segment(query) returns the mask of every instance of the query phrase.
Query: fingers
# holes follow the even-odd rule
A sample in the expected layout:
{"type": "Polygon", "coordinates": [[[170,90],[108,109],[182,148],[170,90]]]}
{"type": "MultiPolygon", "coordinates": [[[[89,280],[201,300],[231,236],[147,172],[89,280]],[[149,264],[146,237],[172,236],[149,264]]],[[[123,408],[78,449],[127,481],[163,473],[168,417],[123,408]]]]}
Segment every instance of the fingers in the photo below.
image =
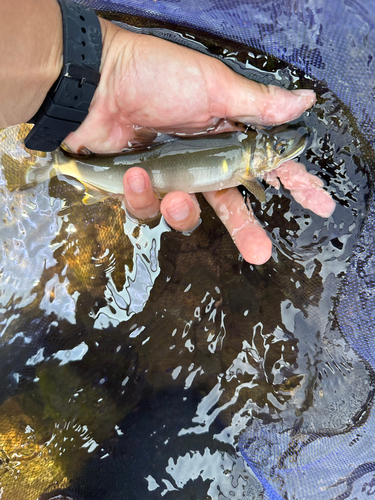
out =
{"type": "MultiPolygon", "coordinates": [[[[161,203],[156,199],[147,174],[143,169],[137,167],[127,170],[123,180],[126,207],[129,213],[139,219],[149,219],[157,214],[160,206],[160,210],[166,221],[171,227],[178,231],[187,231],[192,229],[198,224],[200,217],[200,208],[195,196],[184,192],[171,192],[164,197],[161,203]]],[[[248,211],[241,194],[235,187],[228,190],[204,193],[205,197],[226,227],[244,259],[250,263],[258,265],[264,263],[270,258],[272,251],[272,244],[266,233],[252,213],[248,211]]]]}
{"type": "Polygon", "coordinates": [[[248,211],[241,194],[236,187],[230,189],[221,191],[204,193],[205,197],[217,214],[227,229],[238,249],[245,260],[252,264],[259,265],[264,263],[271,257],[272,251],[272,244],[266,233],[254,216],[252,212],[248,211]]]}
{"type": "Polygon", "coordinates": [[[199,222],[201,210],[195,196],[184,192],[175,192],[169,193],[162,200],[160,209],[162,214],[169,225],[176,230],[181,231],[187,231],[193,229],[199,222]]]}
{"type": "Polygon", "coordinates": [[[200,208],[195,196],[182,192],[178,192],[168,193],[163,199],[161,203],[156,197],[150,182],[149,176],[143,168],[135,167],[128,170],[124,176],[123,183],[125,199],[124,203],[128,212],[134,217],[141,220],[146,220],[154,217],[158,214],[160,210],[169,226],[179,231],[187,231],[192,229],[198,224],[200,216],[200,208]]]}
{"type": "Polygon", "coordinates": [[[303,164],[292,161],[287,161],[275,171],[285,188],[289,190],[295,200],[305,208],[310,210],[322,217],[329,217],[333,212],[335,208],[335,202],[327,192],[323,188],[323,181],[314,175],[307,172],[303,164]]]}
{"type": "MultiPolygon", "coordinates": [[[[270,258],[272,251],[272,245],[266,233],[252,213],[248,211],[241,194],[237,189],[233,188],[228,190],[204,193],[204,195],[226,227],[243,257],[247,262],[258,265],[262,264],[270,258]]],[[[130,214],[139,219],[147,219],[157,215],[159,208],[159,203],[152,189],[148,175],[143,169],[136,167],[128,170],[124,177],[125,205],[130,214]]],[[[173,192],[166,195],[160,204],[160,210],[166,221],[171,227],[178,231],[187,231],[192,229],[198,224],[200,217],[200,208],[195,196],[184,192],[173,192]]]]}
{"type": "Polygon", "coordinates": [[[123,184],[125,199],[125,205],[129,213],[136,218],[144,220],[152,218],[158,214],[160,202],[156,197],[147,174],[146,171],[139,167],[135,167],[128,170],[125,174],[123,180],[123,184]]]}

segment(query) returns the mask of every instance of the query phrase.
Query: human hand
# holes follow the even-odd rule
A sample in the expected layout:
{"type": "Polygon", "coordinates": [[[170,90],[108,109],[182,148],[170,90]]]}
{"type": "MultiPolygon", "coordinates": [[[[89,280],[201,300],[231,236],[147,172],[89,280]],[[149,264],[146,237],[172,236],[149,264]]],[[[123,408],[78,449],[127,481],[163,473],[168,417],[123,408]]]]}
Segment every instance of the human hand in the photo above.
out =
{"type": "MultiPolygon", "coordinates": [[[[287,91],[278,87],[262,85],[248,80],[232,71],[219,61],[192,50],[151,36],[134,34],[101,19],[103,35],[103,52],[100,83],[94,96],[88,116],[79,128],[66,139],[65,143],[73,152],[85,147],[96,153],[117,152],[148,137],[151,130],[159,132],[194,134],[200,132],[213,133],[234,129],[231,121],[223,122],[223,118],[263,125],[276,125],[295,119],[315,103],[315,93],[310,90],[287,91]]],[[[144,170],[136,168],[129,170],[124,177],[125,202],[129,211],[138,218],[145,219],[151,217],[160,210],[169,225],[177,230],[188,230],[195,226],[199,219],[200,209],[195,196],[180,192],[168,193],[161,202],[156,199],[148,177],[144,170]]],[[[206,198],[226,226],[244,259],[253,264],[262,264],[271,257],[272,246],[266,232],[247,209],[238,190],[234,188],[225,191],[204,193],[206,198]]],[[[328,216],[334,210],[334,202],[322,189],[320,180],[305,171],[301,165],[294,162],[288,162],[277,170],[276,174],[304,206],[323,216],[328,216]]],[[[277,186],[277,176],[268,174],[267,180],[277,186]]]]}

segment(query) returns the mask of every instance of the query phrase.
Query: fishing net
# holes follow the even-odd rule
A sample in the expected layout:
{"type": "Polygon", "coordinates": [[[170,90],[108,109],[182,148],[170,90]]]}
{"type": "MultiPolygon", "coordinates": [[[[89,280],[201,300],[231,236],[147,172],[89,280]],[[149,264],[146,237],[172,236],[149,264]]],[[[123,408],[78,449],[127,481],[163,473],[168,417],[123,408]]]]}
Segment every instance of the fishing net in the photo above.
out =
{"type": "MultiPolygon", "coordinates": [[[[239,259],[230,239],[206,206],[202,212],[202,225],[190,236],[173,233],[163,226],[139,226],[125,216],[119,204],[103,203],[100,208],[75,205],[78,195],[72,186],[51,182],[49,189],[39,185],[31,195],[2,190],[5,220],[17,222],[0,228],[3,245],[1,284],[2,329],[1,362],[1,499],[71,498],[75,500],[147,499],[198,500],[209,499],[362,499],[375,495],[374,336],[375,285],[374,264],[375,201],[371,188],[371,150],[375,140],[374,28],[375,8],[371,0],[108,0],[81,0],[83,4],[113,18],[122,13],[144,21],[144,28],[128,27],[207,51],[196,33],[221,38],[278,58],[319,82],[332,108],[338,129],[327,130],[335,138],[331,164],[339,171],[334,188],[345,191],[346,200],[327,224],[288,204],[297,223],[282,229],[292,218],[270,210],[264,214],[277,251],[274,263],[255,268],[239,259]],[[361,159],[351,143],[339,145],[338,128],[358,129],[364,142],[361,159]],[[349,177],[340,168],[343,154],[352,158],[354,165],[349,177]],[[172,25],[181,27],[180,33],[194,32],[197,42],[170,29],[172,25]],[[355,121],[339,116],[342,105],[355,121]],[[299,237],[292,243],[288,231],[299,237]],[[116,266],[127,273],[113,273],[116,266]]],[[[26,161],[21,149],[3,150],[1,159],[4,170],[26,161]]],[[[17,141],[26,135],[18,129],[17,141]]],[[[327,154],[323,140],[320,155],[327,154]]],[[[282,81],[282,71],[275,74],[282,81]]]]}

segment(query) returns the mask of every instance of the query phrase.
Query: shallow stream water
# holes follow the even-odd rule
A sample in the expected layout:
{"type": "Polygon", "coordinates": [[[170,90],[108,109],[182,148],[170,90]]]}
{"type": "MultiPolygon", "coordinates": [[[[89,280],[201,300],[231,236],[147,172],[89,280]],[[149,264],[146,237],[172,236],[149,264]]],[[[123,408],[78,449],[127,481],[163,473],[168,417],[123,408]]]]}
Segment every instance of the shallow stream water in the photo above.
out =
{"type": "Polygon", "coordinates": [[[371,411],[373,388],[372,371],[354,352],[335,324],[335,300],[364,216],[370,187],[369,166],[373,159],[350,114],[330,90],[276,59],[228,42],[156,28],[152,32],[211,53],[248,78],[292,88],[313,87],[319,96],[316,106],[291,125],[309,128],[309,144],[299,160],[322,179],[338,204],[331,218],[325,220],[300,207],[285,189],[267,188],[264,205],[244,195],[271,237],[274,245],[272,260],[260,267],[245,263],[217,217],[202,199],[202,223],[190,236],[171,231],[160,218],[141,226],[126,217],[120,201],[112,199],[88,207],[82,203],[83,192],[57,178],[27,190],[11,190],[4,173],[19,170],[34,159],[22,148],[23,128],[0,130],[0,206],[0,347],[0,498],[7,500],[35,500],[56,495],[57,490],[76,500],[153,499],[192,500],[263,499],[263,487],[240,453],[239,440],[245,431],[277,425],[308,435],[336,436],[350,432],[371,411]]]}

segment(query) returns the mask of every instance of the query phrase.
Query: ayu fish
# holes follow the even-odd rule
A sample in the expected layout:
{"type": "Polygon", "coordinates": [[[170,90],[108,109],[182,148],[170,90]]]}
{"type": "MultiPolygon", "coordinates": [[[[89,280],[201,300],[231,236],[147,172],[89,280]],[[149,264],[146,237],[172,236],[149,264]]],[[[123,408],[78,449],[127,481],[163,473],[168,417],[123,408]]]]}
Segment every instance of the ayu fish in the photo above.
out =
{"type": "Polygon", "coordinates": [[[48,162],[47,168],[35,166],[27,174],[27,183],[44,181],[53,174],[72,177],[84,184],[89,195],[83,200],[87,203],[94,203],[105,196],[123,193],[122,179],[127,169],[136,166],[145,169],[150,177],[151,183],[157,195],[161,196],[171,191],[183,191],[191,193],[219,190],[236,186],[242,184],[261,201],[265,201],[265,194],[263,188],[257,179],[277,168],[284,162],[298,156],[305,148],[306,138],[300,135],[286,140],[278,140],[271,130],[250,131],[246,132],[235,132],[195,138],[174,139],[149,148],[148,150],[112,155],[101,155],[83,156],[71,155],[60,148],[52,153],[52,162],[48,162]]]}

